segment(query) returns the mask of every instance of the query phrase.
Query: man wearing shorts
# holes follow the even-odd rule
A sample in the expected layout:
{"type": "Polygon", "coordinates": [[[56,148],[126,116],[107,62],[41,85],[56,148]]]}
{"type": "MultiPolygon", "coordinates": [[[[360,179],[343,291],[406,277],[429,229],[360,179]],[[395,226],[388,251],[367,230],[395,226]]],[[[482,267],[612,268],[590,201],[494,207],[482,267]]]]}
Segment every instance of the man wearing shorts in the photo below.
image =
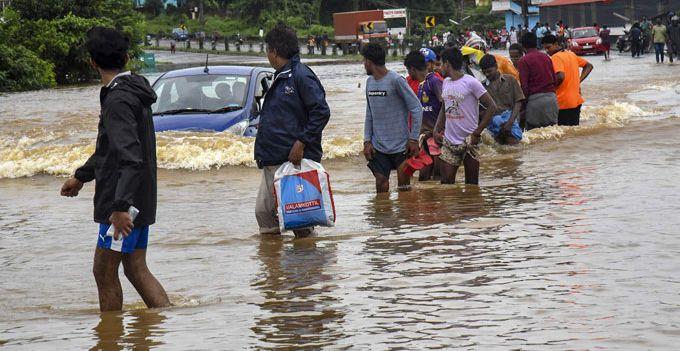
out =
{"type": "Polygon", "coordinates": [[[93,68],[99,72],[103,86],[100,93],[101,110],[95,152],[84,165],[76,170],[74,177],[66,181],[61,190],[61,196],[76,197],[85,183],[96,179],[94,202],[94,221],[99,224],[93,271],[99,292],[100,311],[121,310],[123,299],[121,286],[118,274],[119,264],[123,263],[125,275],[135,288],[149,308],[170,306],[170,302],[164,289],[149,270],[146,263],[146,254],[149,226],[155,222],[156,208],[156,143],[152,115],[150,106],[156,101],[156,96],[145,77],[123,71],[128,61],[129,39],[117,30],[103,27],[93,27],[87,34],[86,46],[90,55],[93,68]],[[128,213],[132,206],[140,211],[134,221],[128,213]]]}
{"type": "Polygon", "coordinates": [[[461,164],[465,166],[465,184],[478,184],[479,172],[479,162],[477,147],[480,141],[482,131],[487,127],[496,108],[495,102],[479,81],[475,78],[462,72],[463,58],[462,52],[457,48],[448,48],[442,54],[443,66],[447,73],[447,78],[443,81],[442,96],[443,105],[440,111],[434,133],[438,141],[442,141],[441,168],[441,184],[451,184],[455,183],[456,172],[461,164]],[[486,108],[480,122],[479,113],[479,107],[480,101],[486,108]],[[445,134],[443,138],[441,134],[443,130],[445,134]]]}
{"type": "Polygon", "coordinates": [[[558,125],[575,126],[579,126],[581,107],[584,101],[581,93],[581,83],[586,79],[593,69],[592,64],[570,51],[562,49],[558,42],[556,37],[552,35],[548,35],[543,38],[543,47],[550,56],[552,61],[556,79],[556,91],[559,109],[558,118],[558,125]]]}
{"type": "Polygon", "coordinates": [[[441,95],[442,78],[434,71],[434,63],[436,59],[435,53],[431,49],[423,48],[418,51],[412,51],[405,58],[404,63],[410,76],[414,77],[420,81],[419,88],[417,94],[423,110],[423,116],[420,131],[420,146],[425,153],[431,158],[433,162],[420,168],[419,175],[419,180],[422,181],[430,180],[434,175],[434,171],[438,165],[439,148],[433,138],[433,130],[441,107],[441,103],[439,99],[441,95]]]}
{"type": "Polygon", "coordinates": [[[379,44],[371,43],[363,47],[362,52],[364,67],[369,77],[366,84],[366,95],[367,101],[364,134],[364,155],[376,181],[376,192],[381,193],[389,191],[389,178],[392,170],[398,170],[398,185],[400,190],[407,190],[410,185],[410,176],[403,171],[408,158],[419,154],[418,142],[422,118],[422,108],[418,99],[403,77],[385,67],[385,50],[379,44]],[[409,127],[409,112],[411,116],[411,122],[409,127]]]}

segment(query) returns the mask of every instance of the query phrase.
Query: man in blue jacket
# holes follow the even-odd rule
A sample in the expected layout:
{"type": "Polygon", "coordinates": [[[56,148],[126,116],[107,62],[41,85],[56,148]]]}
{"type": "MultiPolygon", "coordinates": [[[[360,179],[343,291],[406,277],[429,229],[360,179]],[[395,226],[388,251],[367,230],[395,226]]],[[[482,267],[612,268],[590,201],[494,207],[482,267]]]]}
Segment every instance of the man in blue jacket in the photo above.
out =
{"type": "MultiPolygon", "coordinates": [[[[267,57],[272,67],[276,70],[273,82],[266,94],[260,117],[260,124],[255,143],[255,159],[258,165],[264,172],[257,199],[255,212],[261,234],[280,234],[273,183],[274,174],[280,165],[288,161],[296,165],[304,158],[320,162],[323,154],[321,145],[322,133],[330,117],[330,110],[325,100],[325,91],[316,75],[305,65],[300,63],[299,48],[296,32],[291,28],[280,23],[268,33],[264,39],[267,46],[267,57]]],[[[308,236],[313,233],[313,228],[293,231],[297,237],[308,236]]]]}

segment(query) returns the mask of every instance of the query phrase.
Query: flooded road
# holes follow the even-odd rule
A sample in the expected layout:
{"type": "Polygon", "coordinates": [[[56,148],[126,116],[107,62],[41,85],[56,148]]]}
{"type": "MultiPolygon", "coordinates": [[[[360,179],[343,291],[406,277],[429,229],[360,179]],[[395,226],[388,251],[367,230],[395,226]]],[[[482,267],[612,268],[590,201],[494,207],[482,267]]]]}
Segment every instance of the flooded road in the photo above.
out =
{"type": "Polygon", "coordinates": [[[57,196],[61,183],[93,150],[98,106],[98,87],[89,86],[0,96],[0,314],[0,347],[15,350],[91,349],[368,350],[466,349],[483,350],[559,350],[570,349],[673,350],[680,336],[680,181],[680,144],[676,135],[680,127],[680,68],[615,55],[613,62],[603,63],[600,57],[589,57],[596,70],[584,85],[586,122],[579,128],[552,127],[529,132],[521,147],[501,149],[485,139],[479,187],[416,182],[415,191],[375,196],[373,179],[359,154],[362,141],[365,75],[360,64],[314,67],[327,90],[333,116],[325,134],[326,162],[333,184],[338,220],[335,228],[321,229],[318,238],[294,240],[290,234],[275,238],[258,236],[253,210],[260,175],[252,161],[252,141],[223,134],[159,133],[159,222],[151,228],[148,262],[176,307],[148,311],[130,284],[123,280],[125,312],[99,314],[91,264],[97,228],[91,221],[93,185],[87,185],[76,200],[57,196]]]}

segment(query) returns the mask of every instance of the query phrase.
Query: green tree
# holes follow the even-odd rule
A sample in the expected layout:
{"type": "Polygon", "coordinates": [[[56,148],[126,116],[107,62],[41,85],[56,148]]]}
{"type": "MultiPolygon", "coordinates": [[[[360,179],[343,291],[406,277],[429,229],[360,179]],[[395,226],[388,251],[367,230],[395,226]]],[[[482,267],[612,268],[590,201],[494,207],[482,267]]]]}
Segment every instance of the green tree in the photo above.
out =
{"type": "Polygon", "coordinates": [[[144,17],[134,10],[132,1],[126,0],[14,0],[11,5],[17,12],[5,10],[7,16],[18,16],[15,26],[6,26],[5,32],[9,33],[5,37],[12,41],[12,45],[19,45],[31,51],[35,55],[53,66],[56,82],[61,84],[84,81],[92,78],[94,74],[89,65],[84,44],[87,31],[94,26],[101,25],[114,27],[125,32],[131,38],[131,57],[137,57],[141,52],[140,45],[144,35],[144,17]]]}
{"type": "Polygon", "coordinates": [[[49,20],[63,17],[70,13],[76,16],[89,18],[98,16],[98,9],[105,0],[13,0],[10,5],[20,14],[22,19],[32,20],[45,19],[49,20]]]}
{"type": "Polygon", "coordinates": [[[52,64],[42,59],[32,51],[17,43],[9,43],[20,33],[21,27],[21,19],[19,13],[10,9],[6,9],[2,14],[2,24],[0,27],[0,92],[7,91],[16,91],[45,88],[54,86],[56,83],[52,64]]]}
{"type": "Polygon", "coordinates": [[[163,13],[164,9],[165,9],[165,5],[163,0],[146,0],[146,1],[143,8],[145,12],[155,17],[158,16],[163,13]]]}

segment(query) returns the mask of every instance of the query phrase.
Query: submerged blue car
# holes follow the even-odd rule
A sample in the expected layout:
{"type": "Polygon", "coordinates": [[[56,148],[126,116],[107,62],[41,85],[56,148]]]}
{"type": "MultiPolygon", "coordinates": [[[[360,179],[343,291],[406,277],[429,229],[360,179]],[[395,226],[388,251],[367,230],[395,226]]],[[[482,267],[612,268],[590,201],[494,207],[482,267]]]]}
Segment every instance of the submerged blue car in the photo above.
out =
{"type": "Polygon", "coordinates": [[[259,115],[265,93],[271,85],[274,70],[270,68],[234,66],[206,66],[170,71],[160,76],[152,86],[157,95],[157,101],[152,106],[153,118],[156,132],[172,130],[183,131],[228,131],[240,136],[256,136],[259,120],[259,115]]]}

